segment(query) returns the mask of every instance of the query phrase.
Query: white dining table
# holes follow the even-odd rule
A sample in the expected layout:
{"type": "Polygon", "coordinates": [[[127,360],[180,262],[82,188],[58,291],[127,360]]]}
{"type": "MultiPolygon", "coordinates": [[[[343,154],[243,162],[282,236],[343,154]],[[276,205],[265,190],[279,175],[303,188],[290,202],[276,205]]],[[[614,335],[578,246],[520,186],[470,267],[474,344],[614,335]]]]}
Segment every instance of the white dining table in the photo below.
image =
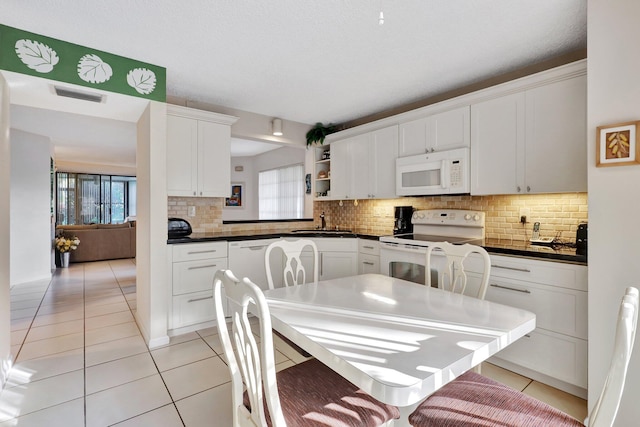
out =
{"type": "Polygon", "coordinates": [[[360,388],[382,402],[402,407],[409,407],[415,405],[447,383],[535,329],[536,315],[524,310],[450,292],[378,274],[366,274],[323,281],[319,283],[280,288],[265,291],[274,329],[360,388]]]}

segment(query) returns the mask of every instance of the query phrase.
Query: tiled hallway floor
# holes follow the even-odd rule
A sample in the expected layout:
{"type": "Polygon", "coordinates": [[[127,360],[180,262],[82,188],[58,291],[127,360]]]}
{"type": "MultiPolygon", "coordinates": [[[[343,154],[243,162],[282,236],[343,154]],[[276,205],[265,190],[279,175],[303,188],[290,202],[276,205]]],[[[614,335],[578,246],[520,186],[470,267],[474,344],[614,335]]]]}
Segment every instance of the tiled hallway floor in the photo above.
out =
{"type": "MultiPolygon", "coordinates": [[[[15,361],[8,383],[0,395],[0,427],[15,426],[151,426],[155,427],[194,426],[231,426],[230,379],[215,328],[206,329],[173,338],[168,346],[149,351],[132,316],[136,309],[135,264],[131,259],[115,261],[73,264],[67,269],[58,269],[51,283],[31,283],[14,286],[11,291],[12,351],[15,361]]],[[[489,364],[483,364],[482,373],[542,399],[581,420],[586,416],[586,401],[489,364]]],[[[302,356],[275,336],[277,367],[282,369],[304,360],[302,356]]]]}

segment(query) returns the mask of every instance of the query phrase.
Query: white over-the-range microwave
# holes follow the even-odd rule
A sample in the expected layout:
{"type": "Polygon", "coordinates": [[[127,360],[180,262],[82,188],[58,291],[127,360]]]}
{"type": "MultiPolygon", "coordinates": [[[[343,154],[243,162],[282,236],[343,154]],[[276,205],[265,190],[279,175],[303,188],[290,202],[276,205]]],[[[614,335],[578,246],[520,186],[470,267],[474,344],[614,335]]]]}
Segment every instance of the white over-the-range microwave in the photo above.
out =
{"type": "Polygon", "coordinates": [[[401,196],[414,196],[470,193],[470,174],[469,170],[470,148],[459,148],[443,151],[398,158],[396,162],[396,195],[401,196]]]}

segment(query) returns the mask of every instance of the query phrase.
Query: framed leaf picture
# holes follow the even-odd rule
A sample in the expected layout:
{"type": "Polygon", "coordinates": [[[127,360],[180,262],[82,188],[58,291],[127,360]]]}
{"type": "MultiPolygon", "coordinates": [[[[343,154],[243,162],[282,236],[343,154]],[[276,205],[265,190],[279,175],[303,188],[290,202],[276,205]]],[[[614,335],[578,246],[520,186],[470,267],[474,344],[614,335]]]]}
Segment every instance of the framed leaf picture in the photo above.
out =
{"type": "Polygon", "coordinates": [[[617,166],[635,164],[640,164],[640,145],[638,142],[640,121],[629,122],[597,127],[596,162],[596,166],[600,167],[607,166],[617,166]]]}

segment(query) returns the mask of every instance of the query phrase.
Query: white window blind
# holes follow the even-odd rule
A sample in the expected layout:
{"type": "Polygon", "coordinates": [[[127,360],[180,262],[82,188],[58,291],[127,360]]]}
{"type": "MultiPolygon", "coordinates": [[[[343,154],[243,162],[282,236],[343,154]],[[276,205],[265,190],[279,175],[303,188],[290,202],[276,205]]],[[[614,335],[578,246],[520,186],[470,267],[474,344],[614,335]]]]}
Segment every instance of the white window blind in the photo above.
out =
{"type": "Polygon", "coordinates": [[[302,218],[304,213],[304,192],[305,188],[304,179],[304,169],[303,165],[299,164],[266,171],[259,172],[259,220],[276,219],[291,219],[302,218]]]}

